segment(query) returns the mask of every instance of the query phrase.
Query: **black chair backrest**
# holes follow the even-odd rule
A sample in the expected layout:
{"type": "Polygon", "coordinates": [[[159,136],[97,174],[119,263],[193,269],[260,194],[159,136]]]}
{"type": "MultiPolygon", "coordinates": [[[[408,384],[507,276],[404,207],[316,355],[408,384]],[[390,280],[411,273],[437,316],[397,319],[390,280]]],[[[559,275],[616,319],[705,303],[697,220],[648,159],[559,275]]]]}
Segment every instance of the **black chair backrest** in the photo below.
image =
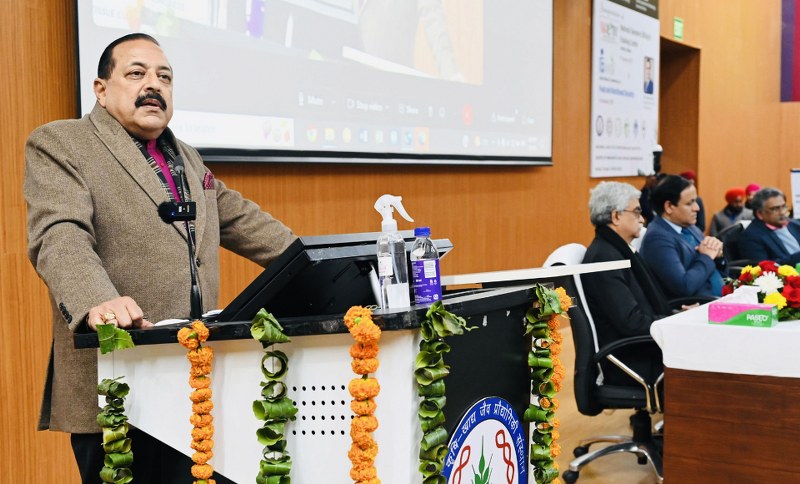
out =
{"type": "Polygon", "coordinates": [[[724,251],[728,260],[737,260],[742,259],[738,246],[738,238],[744,229],[743,223],[738,222],[725,228],[718,233],[717,238],[724,243],[724,251]]]}
{"type": "Polygon", "coordinates": [[[604,409],[596,401],[594,396],[597,389],[598,365],[593,361],[596,353],[594,334],[584,308],[585,301],[581,300],[572,278],[563,287],[571,297],[575,297],[576,305],[570,308],[568,312],[575,350],[574,391],[577,406],[580,413],[589,416],[598,415],[604,409]]]}

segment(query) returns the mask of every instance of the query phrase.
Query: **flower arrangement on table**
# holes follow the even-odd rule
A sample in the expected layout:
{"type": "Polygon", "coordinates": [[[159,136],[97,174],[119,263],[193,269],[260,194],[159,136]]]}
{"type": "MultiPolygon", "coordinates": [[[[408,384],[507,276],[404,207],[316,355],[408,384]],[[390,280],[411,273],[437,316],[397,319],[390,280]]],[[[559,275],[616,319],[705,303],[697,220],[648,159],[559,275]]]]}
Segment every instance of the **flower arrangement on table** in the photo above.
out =
{"type": "Polygon", "coordinates": [[[737,288],[741,286],[755,286],[759,288],[758,299],[760,303],[776,305],[778,312],[779,321],[800,319],[800,272],[794,267],[787,265],[778,265],[775,261],[765,260],[754,266],[748,265],[743,268],[737,278],[727,280],[722,290],[722,296],[730,294],[737,288]]]}

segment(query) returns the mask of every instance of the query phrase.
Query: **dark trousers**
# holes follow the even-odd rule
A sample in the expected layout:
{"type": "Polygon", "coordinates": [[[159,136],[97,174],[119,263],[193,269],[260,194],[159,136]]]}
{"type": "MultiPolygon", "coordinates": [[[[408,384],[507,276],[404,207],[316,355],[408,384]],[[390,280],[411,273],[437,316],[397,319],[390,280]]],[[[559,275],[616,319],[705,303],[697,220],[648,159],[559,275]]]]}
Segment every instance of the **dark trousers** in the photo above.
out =
{"type": "MultiPolygon", "coordinates": [[[[132,467],[134,483],[149,484],[188,484],[193,483],[195,479],[191,476],[191,467],[193,463],[190,458],[146,433],[138,429],[131,427],[128,435],[132,440],[132,450],[135,458],[132,467]]],[[[102,484],[99,475],[105,456],[102,446],[102,434],[97,432],[92,434],[71,434],[71,443],[83,484],[102,484]]],[[[215,472],[213,478],[219,484],[234,484],[232,481],[215,472]]],[[[258,464],[254,463],[256,470],[258,464]]]]}

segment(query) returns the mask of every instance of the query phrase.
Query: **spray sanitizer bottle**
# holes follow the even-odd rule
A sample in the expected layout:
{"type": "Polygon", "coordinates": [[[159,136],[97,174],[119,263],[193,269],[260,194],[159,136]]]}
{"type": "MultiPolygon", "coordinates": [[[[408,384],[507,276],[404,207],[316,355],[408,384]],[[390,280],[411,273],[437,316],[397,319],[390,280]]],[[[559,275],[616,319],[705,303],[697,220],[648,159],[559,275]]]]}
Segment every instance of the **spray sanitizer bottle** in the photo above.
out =
{"type": "Polygon", "coordinates": [[[394,209],[406,220],[413,222],[412,218],[407,214],[402,204],[402,197],[385,194],[376,201],[374,207],[382,216],[381,233],[377,241],[378,276],[379,280],[381,297],[380,304],[382,309],[408,307],[410,303],[408,269],[405,242],[397,227],[397,223],[392,216],[394,209]]]}

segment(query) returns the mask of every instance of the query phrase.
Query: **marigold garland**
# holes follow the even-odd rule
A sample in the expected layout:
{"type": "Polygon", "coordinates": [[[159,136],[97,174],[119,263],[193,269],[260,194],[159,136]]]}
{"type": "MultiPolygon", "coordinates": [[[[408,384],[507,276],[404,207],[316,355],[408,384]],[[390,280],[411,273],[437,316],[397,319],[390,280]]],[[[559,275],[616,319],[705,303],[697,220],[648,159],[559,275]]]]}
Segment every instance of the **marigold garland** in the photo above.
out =
{"type": "Polygon", "coordinates": [[[264,447],[256,480],[256,484],[290,484],[291,480],[290,475],[292,463],[291,457],[286,449],[285,430],[287,422],[294,419],[298,410],[292,400],[288,398],[286,385],[282,381],[288,372],[288,356],[283,352],[269,349],[276,343],[283,343],[291,341],[283,332],[283,328],[274,316],[262,308],[252,321],[251,334],[254,339],[260,341],[265,351],[261,361],[261,371],[266,381],[259,383],[262,387],[261,395],[262,399],[254,401],[252,406],[255,417],[265,422],[256,432],[257,439],[264,447]]]}
{"type": "Polygon", "coordinates": [[[362,377],[351,380],[349,390],[352,397],[351,409],[356,416],[352,419],[350,433],[352,444],[348,456],[352,464],[350,472],[351,479],[358,484],[374,483],[380,484],[374,462],[378,452],[378,446],[372,435],[378,426],[378,420],[374,415],[377,406],[375,400],[381,390],[377,379],[367,376],[377,371],[379,364],[377,357],[379,350],[380,328],[371,320],[372,311],[359,305],[349,308],[344,317],[344,322],[355,341],[349,351],[353,359],[351,365],[352,371],[362,377]]]}
{"type": "Polygon", "coordinates": [[[524,419],[534,425],[531,437],[530,462],[534,469],[535,482],[541,483],[560,482],[558,478],[558,466],[554,459],[562,452],[558,442],[560,421],[554,416],[560,402],[553,396],[561,389],[565,376],[565,369],[560,359],[563,338],[560,332],[559,316],[566,317],[568,308],[572,305],[572,300],[561,287],[552,290],[538,284],[534,287],[537,299],[526,315],[526,335],[532,336],[532,347],[528,357],[528,363],[531,370],[531,403],[525,412],[524,419]]]}
{"type": "Polygon", "coordinates": [[[187,358],[190,363],[190,369],[189,386],[194,389],[190,395],[193,413],[190,417],[190,422],[193,426],[191,448],[197,451],[191,456],[194,463],[191,469],[191,474],[196,479],[194,484],[215,484],[215,480],[211,478],[213,474],[213,468],[208,462],[213,455],[212,449],[213,445],[213,418],[210,412],[213,407],[211,400],[210,377],[213,355],[213,348],[201,346],[209,338],[209,331],[202,321],[197,320],[179,330],[177,337],[180,344],[188,349],[187,358]]]}
{"type": "Polygon", "coordinates": [[[444,427],[445,417],[443,411],[446,401],[446,395],[444,379],[449,373],[449,366],[445,365],[443,355],[450,351],[450,346],[444,342],[444,337],[462,334],[476,327],[468,327],[465,319],[446,310],[441,301],[437,301],[427,311],[426,318],[421,324],[421,334],[422,338],[415,364],[415,377],[417,382],[418,394],[421,398],[418,414],[423,435],[420,445],[420,461],[419,470],[422,475],[423,484],[443,484],[447,481],[441,473],[447,453],[448,434],[444,427]]]}

